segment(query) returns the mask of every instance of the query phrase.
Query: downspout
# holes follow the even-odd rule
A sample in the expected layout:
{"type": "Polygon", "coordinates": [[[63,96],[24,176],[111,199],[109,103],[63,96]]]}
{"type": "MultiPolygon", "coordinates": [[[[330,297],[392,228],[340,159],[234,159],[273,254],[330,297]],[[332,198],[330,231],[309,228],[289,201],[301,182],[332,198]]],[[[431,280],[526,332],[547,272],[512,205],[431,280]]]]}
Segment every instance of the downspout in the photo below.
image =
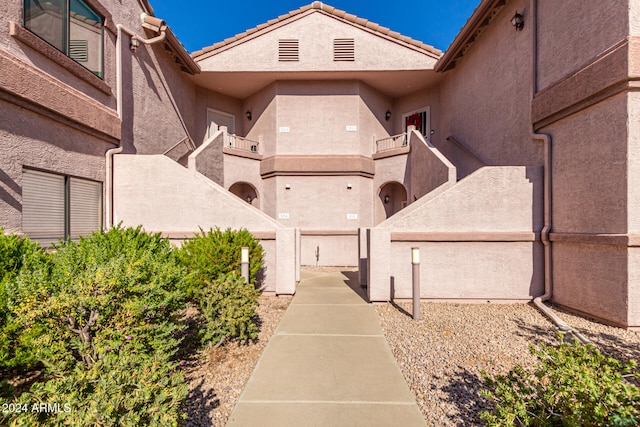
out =
{"type": "MultiPolygon", "coordinates": [[[[117,30],[116,51],[116,76],[117,80],[116,84],[117,110],[118,117],[122,122],[123,106],[122,94],[123,90],[122,53],[122,36],[124,32],[141,43],[148,45],[164,40],[166,37],[166,26],[164,21],[143,13],[141,16],[141,21],[160,32],[159,36],[150,39],[146,39],[120,24],[116,25],[117,30]]],[[[105,169],[106,173],[105,182],[105,228],[108,229],[113,225],[113,156],[122,152],[123,148],[121,143],[118,147],[107,150],[105,154],[105,169]]]]}
{"type": "MultiPolygon", "coordinates": [[[[532,140],[543,142],[543,166],[544,170],[543,177],[543,228],[541,232],[541,239],[544,249],[544,294],[533,299],[534,305],[545,315],[556,324],[560,331],[573,335],[583,344],[591,343],[588,339],[565,322],[543,303],[550,300],[553,294],[552,257],[552,251],[550,237],[550,233],[552,226],[552,213],[551,206],[552,202],[551,171],[551,146],[552,140],[550,135],[536,132],[532,122],[532,140]]],[[[537,0],[531,0],[532,50],[532,69],[531,73],[532,87],[531,100],[533,100],[538,90],[537,84],[538,52],[537,0]]]]}

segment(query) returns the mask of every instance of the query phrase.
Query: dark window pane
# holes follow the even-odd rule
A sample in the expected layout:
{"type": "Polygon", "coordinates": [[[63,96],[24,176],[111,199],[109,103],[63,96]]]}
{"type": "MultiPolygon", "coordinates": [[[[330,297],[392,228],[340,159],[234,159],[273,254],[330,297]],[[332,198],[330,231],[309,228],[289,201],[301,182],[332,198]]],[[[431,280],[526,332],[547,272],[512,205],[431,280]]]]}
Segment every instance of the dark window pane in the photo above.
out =
{"type": "Polygon", "coordinates": [[[70,0],[70,23],[69,50],[68,55],[85,67],[99,76],[102,76],[102,53],[103,45],[102,41],[103,27],[102,18],[94,12],[83,2],[79,0],[70,0]]]}
{"type": "Polygon", "coordinates": [[[66,51],[65,30],[65,25],[64,21],[66,13],[65,0],[49,0],[45,1],[37,0],[24,0],[24,26],[37,35],[58,49],[64,52],[66,51]]]}

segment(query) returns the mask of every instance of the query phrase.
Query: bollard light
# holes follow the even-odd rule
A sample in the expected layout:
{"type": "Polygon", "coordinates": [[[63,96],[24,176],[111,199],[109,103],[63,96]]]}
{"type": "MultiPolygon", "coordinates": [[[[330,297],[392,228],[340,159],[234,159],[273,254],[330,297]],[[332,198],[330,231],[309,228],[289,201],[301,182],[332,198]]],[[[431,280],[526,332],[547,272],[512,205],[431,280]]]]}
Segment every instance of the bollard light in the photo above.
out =
{"type": "Polygon", "coordinates": [[[241,275],[245,280],[248,284],[249,282],[249,248],[247,247],[242,247],[241,250],[241,275]]]}
{"type": "Polygon", "coordinates": [[[411,250],[412,272],[412,291],[413,313],[413,320],[420,320],[420,264],[419,247],[412,247],[411,250]]]}

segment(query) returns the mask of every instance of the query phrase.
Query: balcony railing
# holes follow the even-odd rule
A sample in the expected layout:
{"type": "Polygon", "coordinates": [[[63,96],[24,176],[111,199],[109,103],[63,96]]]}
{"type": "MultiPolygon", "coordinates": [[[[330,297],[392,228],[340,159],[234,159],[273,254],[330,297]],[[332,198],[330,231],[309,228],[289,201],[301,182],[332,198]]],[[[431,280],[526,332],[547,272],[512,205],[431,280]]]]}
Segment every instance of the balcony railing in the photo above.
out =
{"type": "Polygon", "coordinates": [[[406,132],[401,134],[395,135],[387,138],[381,139],[376,141],[376,153],[397,148],[407,147],[408,143],[407,136],[406,132]]]}
{"type": "Polygon", "coordinates": [[[251,140],[232,134],[227,134],[226,146],[228,147],[251,152],[255,153],[259,153],[259,142],[251,140]]]}

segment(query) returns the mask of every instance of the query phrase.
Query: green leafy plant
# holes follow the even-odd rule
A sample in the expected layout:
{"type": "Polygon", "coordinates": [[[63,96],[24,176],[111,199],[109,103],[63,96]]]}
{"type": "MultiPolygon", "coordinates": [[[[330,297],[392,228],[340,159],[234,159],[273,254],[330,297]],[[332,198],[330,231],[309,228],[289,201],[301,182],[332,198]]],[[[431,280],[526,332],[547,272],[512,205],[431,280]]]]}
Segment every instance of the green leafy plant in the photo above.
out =
{"type": "Polygon", "coordinates": [[[257,313],[259,291],[252,285],[246,283],[244,279],[235,272],[231,272],[220,277],[207,285],[200,297],[200,309],[206,321],[201,333],[203,342],[210,342],[214,344],[221,344],[228,339],[237,339],[243,341],[254,339],[258,336],[258,328],[255,320],[257,313]]]}
{"type": "Polygon", "coordinates": [[[29,344],[31,334],[24,333],[24,329],[17,319],[13,307],[9,302],[7,287],[20,273],[23,268],[27,269],[34,265],[40,265],[46,269],[49,265],[49,256],[43,252],[37,243],[33,242],[26,236],[6,235],[0,227],[0,368],[27,369],[33,366],[37,361],[29,344]]]}
{"type": "Polygon", "coordinates": [[[255,286],[257,282],[257,277],[264,264],[264,252],[259,240],[253,237],[246,229],[236,230],[227,229],[223,231],[217,227],[206,232],[201,229],[199,234],[183,243],[178,255],[182,263],[195,273],[195,280],[193,288],[188,289],[189,296],[194,296],[205,287],[206,283],[216,280],[220,276],[235,271],[240,275],[241,261],[241,247],[248,247],[250,263],[249,268],[249,282],[255,286]]]}
{"type": "Polygon", "coordinates": [[[557,347],[540,344],[538,348],[530,347],[530,352],[538,358],[538,364],[532,372],[518,365],[506,375],[492,378],[483,372],[487,388],[480,393],[495,404],[495,411],[482,411],[479,416],[490,426],[635,426],[640,422],[640,393],[637,387],[625,380],[625,376],[639,376],[632,372],[636,366],[635,360],[623,363],[615,359],[605,356],[592,345],[583,345],[574,339],[572,344],[563,343],[557,347]]]}
{"type": "Polygon", "coordinates": [[[71,403],[73,414],[64,413],[24,415],[12,418],[9,422],[19,425],[175,425],[181,416],[178,403],[187,395],[183,377],[174,371],[176,364],[174,357],[179,348],[184,330],[178,311],[185,307],[184,289],[192,277],[178,261],[169,242],[158,234],[150,235],[137,228],[122,228],[118,226],[106,232],[96,232],[76,243],[71,241],[63,242],[56,247],[48,262],[33,263],[6,285],[8,305],[22,329],[22,336],[29,336],[29,343],[37,360],[43,365],[43,375],[28,391],[12,398],[22,401],[61,402],[71,403]]]}

